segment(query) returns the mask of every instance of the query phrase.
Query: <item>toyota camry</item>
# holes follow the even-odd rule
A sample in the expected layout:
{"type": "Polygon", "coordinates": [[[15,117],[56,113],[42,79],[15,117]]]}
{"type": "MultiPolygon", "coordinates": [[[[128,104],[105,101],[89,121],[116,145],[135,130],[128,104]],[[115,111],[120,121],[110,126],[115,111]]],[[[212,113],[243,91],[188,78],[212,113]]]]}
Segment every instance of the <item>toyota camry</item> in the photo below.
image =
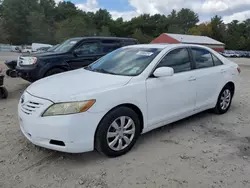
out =
{"type": "Polygon", "coordinates": [[[35,145],[55,150],[72,153],[77,153],[91,151],[95,149],[108,156],[113,157],[123,155],[132,148],[141,134],[211,108],[215,113],[220,114],[226,113],[230,107],[235,92],[240,71],[239,66],[211,49],[203,46],[179,44],[146,44],[123,47],[112,52],[86,67],[42,79],[32,84],[26,89],[21,97],[18,107],[19,121],[21,130],[25,137],[35,145]]]}

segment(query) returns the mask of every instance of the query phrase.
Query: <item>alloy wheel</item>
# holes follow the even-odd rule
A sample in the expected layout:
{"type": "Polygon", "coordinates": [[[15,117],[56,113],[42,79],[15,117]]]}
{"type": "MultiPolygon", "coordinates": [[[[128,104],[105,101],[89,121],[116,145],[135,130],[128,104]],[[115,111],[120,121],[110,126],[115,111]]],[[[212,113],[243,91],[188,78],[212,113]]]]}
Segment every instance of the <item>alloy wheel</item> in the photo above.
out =
{"type": "Polygon", "coordinates": [[[225,89],[222,94],[221,97],[220,102],[220,106],[222,110],[226,110],[229,106],[231,101],[231,91],[229,89],[225,89]]]}
{"type": "Polygon", "coordinates": [[[114,120],[110,125],[108,129],[106,138],[107,140],[108,145],[110,148],[111,149],[115,151],[120,151],[128,147],[131,143],[135,135],[135,130],[136,132],[135,125],[133,119],[127,116],[121,116],[114,120]]]}

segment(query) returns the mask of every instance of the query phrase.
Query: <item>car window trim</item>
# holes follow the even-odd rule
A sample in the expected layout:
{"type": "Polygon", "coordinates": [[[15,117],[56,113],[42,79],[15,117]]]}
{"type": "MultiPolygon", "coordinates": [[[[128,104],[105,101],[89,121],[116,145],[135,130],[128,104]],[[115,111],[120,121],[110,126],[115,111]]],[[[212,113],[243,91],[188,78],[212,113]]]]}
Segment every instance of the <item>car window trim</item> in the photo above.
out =
{"type": "Polygon", "coordinates": [[[195,47],[197,46],[193,47],[190,47],[190,51],[194,62],[195,69],[204,69],[216,67],[214,63],[213,57],[211,52],[210,51],[206,49],[201,47],[195,47]],[[192,49],[199,49],[208,51],[210,54],[213,62],[213,66],[201,68],[197,68],[197,65],[192,52],[192,49]]]}
{"type": "Polygon", "coordinates": [[[177,48],[173,48],[166,52],[158,61],[155,65],[154,67],[148,76],[148,78],[152,78],[154,76],[152,76],[154,71],[155,71],[157,67],[162,60],[163,59],[171,52],[174,50],[181,49],[186,49],[188,53],[190,61],[191,69],[192,70],[180,72],[176,73],[174,73],[174,75],[177,74],[188,72],[194,70],[193,66],[193,62],[191,58],[189,49],[188,48],[190,47],[175,47],[177,48]]]}
{"type": "Polygon", "coordinates": [[[121,40],[117,39],[103,39],[99,41],[103,44],[108,44],[121,43],[121,40]],[[113,41],[111,42],[107,42],[109,43],[103,41],[113,41]]]}

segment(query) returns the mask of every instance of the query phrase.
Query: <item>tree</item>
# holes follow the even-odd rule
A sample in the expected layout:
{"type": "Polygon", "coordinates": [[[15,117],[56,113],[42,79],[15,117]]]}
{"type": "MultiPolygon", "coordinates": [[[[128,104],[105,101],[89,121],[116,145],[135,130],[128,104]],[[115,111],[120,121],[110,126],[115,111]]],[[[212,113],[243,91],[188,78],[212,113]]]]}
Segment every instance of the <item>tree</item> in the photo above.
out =
{"type": "Polygon", "coordinates": [[[176,16],[177,22],[180,28],[182,28],[182,29],[184,33],[188,33],[188,30],[195,26],[199,21],[198,15],[196,13],[189,9],[186,9],[182,8],[177,14],[177,18],[176,16]]]}
{"type": "Polygon", "coordinates": [[[88,36],[106,36],[129,37],[133,37],[137,39],[142,43],[148,43],[154,38],[163,33],[172,33],[208,36],[225,43],[227,49],[250,50],[250,19],[240,22],[235,20],[228,24],[224,24],[222,18],[217,15],[211,18],[210,22],[198,24],[199,20],[198,14],[189,9],[185,8],[178,11],[174,10],[168,15],[154,14],[156,15],[143,14],[128,21],[124,21],[121,17],[113,21],[111,13],[104,9],[100,9],[96,12],[85,12],[77,8],[75,4],[69,1],[62,1],[56,4],[54,0],[0,0],[0,42],[7,42],[15,44],[29,44],[35,42],[48,43],[55,44],[71,37],[88,36]]]}
{"type": "Polygon", "coordinates": [[[8,38],[9,42],[17,44],[24,44],[28,42],[29,40],[30,30],[28,22],[27,17],[32,11],[36,10],[38,6],[38,2],[35,0],[4,0],[2,3],[2,11],[3,25],[5,29],[5,32],[8,33],[8,38]]]}
{"type": "Polygon", "coordinates": [[[3,13],[3,11],[2,0],[0,0],[0,19],[2,17],[3,13]]]}
{"type": "Polygon", "coordinates": [[[84,18],[80,16],[74,16],[76,17],[69,18],[57,24],[56,41],[59,42],[63,41],[69,38],[75,37],[90,36],[94,36],[98,33],[97,32],[96,28],[92,28],[88,25],[86,23],[84,18]],[[86,29],[87,28],[89,29],[86,29]]]}
{"type": "Polygon", "coordinates": [[[210,36],[212,35],[212,32],[211,23],[203,23],[199,25],[191,28],[190,30],[189,28],[188,34],[195,35],[210,36]]]}
{"type": "Polygon", "coordinates": [[[110,25],[109,29],[112,35],[119,37],[126,36],[127,32],[126,29],[127,31],[126,27],[127,28],[126,22],[123,21],[123,18],[119,18],[115,20],[113,20],[110,24],[110,25]]]}
{"type": "Polygon", "coordinates": [[[79,12],[76,7],[72,2],[66,1],[61,1],[63,2],[59,2],[58,6],[55,9],[56,14],[55,17],[55,21],[59,22],[71,17],[76,16],[79,12]]]}
{"type": "Polygon", "coordinates": [[[136,39],[141,43],[147,43],[151,42],[153,38],[142,33],[141,29],[136,29],[132,35],[132,37],[136,39]]]}
{"type": "Polygon", "coordinates": [[[30,33],[28,43],[32,43],[33,41],[40,42],[44,42],[49,43],[51,42],[50,39],[51,38],[50,33],[48,30],[48,26],[46,22],[45,15],[37,11],[33,11],[35,12],[31,12],[29,16],[27,16],[28,25],[30,26],[30,33]]]}
{"type": "Polygon", "coordinates": [[[193,27],[188,30],[188,34],[192,35],[196,35],[200,36],[201,34],[200,28],[198,26],[194,26],[196,27],[193,27]]]}
{"type": "Polygon", "coordinates": [[[225,26],[223,22],[221,17],[217,15],[211,18],[211,37],[215,39],[215,40],[224,41],[225,26]]]}
{"type": "Polygon", "coordinates": [[[184,32],[183,28],[180,28],[182,27],[178,24],[173,24],[168,27],[168,32],[171,33],[180,34],[184,34],[184,32]]]}
{"type": "Polygon", "coordinates": [[[109,30],[109,27],[106,26],[102,26],[101,30],[99,34],[99,36],[110,36],[111,34],[109,30]]]}
{"type": "Polygon", "coordinates": [[[179,24],[178,21],[177,17],[177,13],[176,10],[172,10],[171,12],[167,17],[168,21],[169,19],[169,24],[172,24],[170,25],[175,24],[179,24]]]}
{"type": "Polygon", "coordinates": [[[5,31],[3,24],[3,21],[0,17],[0,43],[7,43],[8,41],[8,36],[6,32],[5,31]]]}
{"type": "Polygon", "coordinates": [[[100,29],[104,26],[108,26],[109,28],[109,24],[110,26],[112,20],[111,15],[107,10],[103,9],[99,9],[94,15],[93,17],[94,23],[95,24],[97,29],[100,30],[102,30],[100,29]]]}

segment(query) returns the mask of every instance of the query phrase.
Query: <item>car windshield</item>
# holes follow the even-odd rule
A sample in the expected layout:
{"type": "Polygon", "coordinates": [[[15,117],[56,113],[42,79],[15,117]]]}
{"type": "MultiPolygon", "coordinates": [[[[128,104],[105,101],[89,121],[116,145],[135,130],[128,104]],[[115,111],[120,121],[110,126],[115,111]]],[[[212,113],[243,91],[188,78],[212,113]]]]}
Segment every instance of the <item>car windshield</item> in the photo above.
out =
{"type": "Polygon", "coordinates": [[[80,39],[69,39],[65,41],[57,46],[53,51],[56,52],[66,52],[70,50],[80,39]]]}
{"type": "Polygon", "coordinates": [[[55,51],[55,49],[60,45],[56,45],[51,47],[46,51],[50,52],[55,51]]]}
{"type": "Polygon", "coordinates": [[[125,48],[121,48],[110,53],[98,60],[94,63],[85,68],[88,70],[110,74],[119,75],[130,76],[134,76],[138,75],[144,71],[144,70],[156,56],[160,53],[161,49],[157,48],[151,48],[131,47],[127,47],[125,48]]]}

